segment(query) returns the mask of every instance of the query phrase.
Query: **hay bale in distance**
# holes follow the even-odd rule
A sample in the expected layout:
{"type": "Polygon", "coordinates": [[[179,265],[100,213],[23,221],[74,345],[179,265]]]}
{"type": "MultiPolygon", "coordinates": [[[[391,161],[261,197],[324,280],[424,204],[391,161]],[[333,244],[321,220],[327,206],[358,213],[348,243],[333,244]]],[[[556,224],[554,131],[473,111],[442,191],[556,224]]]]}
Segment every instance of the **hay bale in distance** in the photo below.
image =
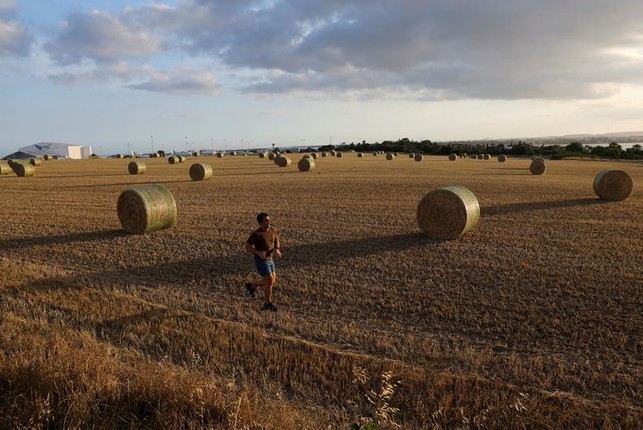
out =
{"type": "Polygon", "coordinates": [[[312,156],[310,154],[306,154],[302,157],[308,159],[312,159],[312,156]]]}
{"type": "Polygon", "coordinates": [[[343,157],[343,153],[341,152],[336,152],[336,156],[337,158],[341,158],[343,157]]]}
{"type": "Polygon", "coordinates": [[[286,167],[290,166],[292,162],[290,158],[285,156],[279,155],[281,156],[276,157],[275,159],[275,163],[280,167],[286,167]]]}
{"type": "Polygon", "coordinates": [[[171,156],[169,157],[168,158],[168,163],[172,165],[173,164],[177,164],[178,162],[178,158],[175,156],[171,156]]]}
{"type": "Polygon", "coordinates": [[[490,154],[486,153],[484,154],[483,155],[483,159],[486,160],[490,160],[491,157],[490,154]]]}
{"type": "Polygon", "coordinates": [[[271,152],[268,156],[269,160],[274,161],[276,157],[276,154],[273,152],[271,152]]]}
{"type": "Polygon", "coordinates": [[[394,155],[391,153],[387,153],[386,156],[386,160],[392,160],[394,159],[394,155]]]}
{"type": "Polygon", "coordinates": [[[124,230],[130,233],[137,234],[141,234],[171,227],[176,223],[177,217],[177,209],[175,200],[171,192],[165,186],[158,184],[153,184],[140,187],[129,188],[122,192],[118,199],[117,206],[117,211],[120,222],[124,230]]]}
{"type": "Polygon", "coordinates": [[[414,160],[417,162],[419,162],[423,160],[423,155],[419,153],[418,153],[414,155],[414,160]]]}
{"type": "Polygon", "coordinates": [[[546,166],[544,160],[541,158],[535,158],[531,163],[529,168],[532,175],[540,175],[544,174],[546,170],[546,166]]]}
{"type": "Polygon", "coordinates": [[[128,170],[131,175],[141,174],[145,173],[146,169],[146,164],[142,161],[131,161],[128,165],[128,170]]]}
{"type": "Polygon", "coordinates": [[[176,156],[178,160],[178,163],[183,163],[186,159],[188,157],[186,157],[179,155],[177,156],[176,156]]]}
{"type": "Polygon", "coordinates": [[[452,185],[428,192],[418,203],[416,214],[418,224],[421,230],[431,238],[442,240],[454,239],[471,230],[478,222],[480,215],[480,209],[478,201],[474,193],[462,186],[452,185]]]}
{"type": "Polygon", "coordinates": [[[208,180],[212,175],[212,168],[210,165],[203,163],[195,163],[190,166],[189,172],[190,178],[194,181],[199,181],[208,180]]]}
{"type": "Polygon", "coordinates": [[[313,159],[317,159],[318,158],[318,154],[315,152],[314,151],[311,155],[313,159]]]}
{"type": "Polygon", "coordinates": [[[330,153],[331,156],[336,156],[336,152],[335,150],[331,150],[330,153]]]}
{"type": "Polygon", "coordinates": [[[506,155],[502,154],[500,154],[497,158],[498,162],[506,162],[507,158],[506,155]]]}
{"type": "Polygon", "coordinates": [[[364,154],[362,152],[358,152],[357,155],[358,158],[362,158],[364,154]]]}
{"type": "Polygon", "coordinates": [[[29,162],[32,166],[37,167],[42,165],[42,160],[39,158],[33,158],[29,159],[29,162]]]}
{"type": "Polygon", "coordinates": [[[321,155],[321,157],[327,157],[327,153],[326,152],[322,152],[321,155]]]}
{"type": "Polygon", "coordinates": [[[372,155],[376,157],[377,155],[378,157],[378,152],[373,152],[372,155]]]}
{"type": "Polygon", "coordinates": [[[457,155],[454,153],[452,153],[448,155],[449,162],[450,161],[455,161],[457,159],[457,155]]]}
{"type": "Polygon", "coordinates": [[[260,154],[259,152],[259,157],[260,159],[264,159],[267,155],[265,152],[261,152],[260,154]]]}
{"type": "Polygon", "coordinates": [[[298,163],[298,167],[299,171],[304,172],[314,170],[315,166],[315,161],[311,158],[302,158],[298,163]]]}
{"type": "Polygon", "coordinates": [[[409,158],[414,158],[415,154],[413,153],[409,153],[409,158]]]}
{"type": "Polygon", "coordinates": [[[4,175],[12,173],[13,171],[12,167],[7,163],[2,160],[0,160],[0,175],[4,175]]]}
{"type": "Polygon", "coordinates": [[[624,171],[620,170],[615,170],[607,169],[599,172],[595,178],[593,184],[594,190],[597,196],[603,200],[610,201],[621,201],[626,199],[631,194],[633,186],[632,178],[624,171]]]}
{"type": "Polygon", "coordinates": [[[35,172],[35,167],[28,163],[16,162],[14,161],[11,167],[18,177],[23,177],[34,176],[35,172]]]}

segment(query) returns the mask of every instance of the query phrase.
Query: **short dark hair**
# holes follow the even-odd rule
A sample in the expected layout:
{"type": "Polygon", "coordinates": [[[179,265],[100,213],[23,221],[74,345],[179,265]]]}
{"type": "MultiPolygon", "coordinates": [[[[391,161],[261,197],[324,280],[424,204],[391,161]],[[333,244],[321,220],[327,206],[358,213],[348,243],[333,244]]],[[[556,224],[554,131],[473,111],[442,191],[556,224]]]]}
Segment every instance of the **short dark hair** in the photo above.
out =
{"type": "Polygon", "coordinates": [[[258,223],[261,224],[265,219],[265,218],[269,216],[267,213],[263,212],[261,213],[259,213],[256,218],[258,223]]]}

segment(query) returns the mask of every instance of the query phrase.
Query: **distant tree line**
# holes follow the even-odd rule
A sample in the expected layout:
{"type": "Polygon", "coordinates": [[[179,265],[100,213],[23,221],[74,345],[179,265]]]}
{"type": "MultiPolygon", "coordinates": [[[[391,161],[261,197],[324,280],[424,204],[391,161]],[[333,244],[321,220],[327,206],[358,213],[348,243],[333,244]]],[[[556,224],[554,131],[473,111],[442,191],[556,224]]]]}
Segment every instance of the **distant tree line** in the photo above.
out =
{"type": "MultiPolygon", "coordinates": [[[[368,152],[378,151],[391,152],[419,153],[427,155],[470,154],[479,154],[525,156],[537,156],[548,157],[552,159],[561,159],[569,157],[577,157],[623,159],[643,159],[643,148],[639,143],[630,148],[624,149],[617,142],[611,142],[605,146],[590,146],[578,141],[572,141],[566,144],[537,144],[523,140],[498,142],[475,141],[471,142],[433,142],[429,140],[415,141],[405,138],[395,141],[384,141],[380,143],[368,143],[364,141],[357,143],[342,143],[338,145],[326,145],[319,147],[317,151],[327,151],[334,150],[345,151],[368,152]]],[[[307,148],[303,152],[314,150],[311,148],[307,148]]]]}

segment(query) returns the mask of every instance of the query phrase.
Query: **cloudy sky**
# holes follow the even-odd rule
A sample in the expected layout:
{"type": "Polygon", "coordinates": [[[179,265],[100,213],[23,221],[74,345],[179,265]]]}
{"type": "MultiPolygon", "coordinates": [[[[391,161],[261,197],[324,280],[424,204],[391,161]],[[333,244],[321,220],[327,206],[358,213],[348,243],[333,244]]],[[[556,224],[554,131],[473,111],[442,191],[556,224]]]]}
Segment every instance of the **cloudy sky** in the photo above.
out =
{"type": "Polygon", "coordinates": [[[169,0],[149,1],[0,0],[0,156],[26,145],[47,140],[91,146],[98,154],[159,149],[247,148],[369,141],[412,139],[448,140],[525,137],[643,130],[643,2],[639,0],[448,0],[169,0]]]}

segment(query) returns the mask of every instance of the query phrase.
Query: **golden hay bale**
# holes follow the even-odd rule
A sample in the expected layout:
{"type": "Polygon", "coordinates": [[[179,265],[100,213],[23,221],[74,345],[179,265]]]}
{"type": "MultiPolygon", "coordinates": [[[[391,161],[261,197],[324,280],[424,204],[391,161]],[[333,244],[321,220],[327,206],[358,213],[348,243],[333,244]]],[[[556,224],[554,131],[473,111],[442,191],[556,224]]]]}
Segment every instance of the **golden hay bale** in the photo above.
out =
{"type": "Polygon", "coordinates": [[[178,163],[178,158],[175,156],[171,156],[169,157],[168,158],[168,163],[172,165],[178,163]]]}
{"type": "Polygon", "coordinates": [[[6,162],[3,161],[5,160],[0,160],[0,175],[4,175],[9,174],[14,171],[13,170],[12,167],[6,162]]]}
{"type": "Polygon", "coordinates": [[[544,174],[546,170],[546,166],[544,160],[541,158],[535,158],[531,163],[529,168],[532,175],[540,175],[544,174]]]}
{"type": "Polygon", "coordinates": [[[236,156],[237,154],[235,151],[231,151],[230,154],[230,156],[236,156]]]}
{"type": "Polygon", "coordinates": [[[364,154],[362,152],[358,152],[357,155],[358,158],[362,158],[364,154]]]}
{"type": "Polygon", "coordinates": [[[625,172],[620,170],[613,170],[607,169],[599,172],[595,178],[593,184],[594,190],[598,197],[607,201],[621,201],[626,199],[632,192],[633,184],[632,178],[625,172]]]}
{"type": "Polygon", "coordinates": [[[415,154],[413,153],[409,153],[409,158],[414,158],[415,154]]]}
{"type": "Polygon", "coordinates": [[[154,184],[140,187],[129,188],[122,192],[118,199],[117,206],[117,213],[123,229],[130,233],[139,234],[150,232],[171,227],[176,223],[177,217],[177,209],[175,200],[171,192],[161,184],[154,184]]]}
{"type": "Polygon", "coordinates": [[[486,153],[484,154],[483,155],[483,159],[486,160],[490,160],[491,157],[490,154],[486,153]]]}
{"type": "Polygon", "coordinates": [[[477,157],[477,159],[481,160],[484,159],[484,155],[482,154],[478,154],[477,157]]]}
{"type": "Polygon", "coordinates": [[[298,163],[298,169],[303,172],[308,171],[314,170],[315,166],[315,163],[312,158],[302,158],[298,163]]]}
{"type": "Polygon", "coordinates": [[[448,155],[449,162],[450,161],[455,161],[457,159],[457,155],[454,153],[452,153],[448,155]]]}
{"type": "Polygon", "coordinates": [[[417,162],[419,162],[423,160],[423,155],[418,153],[414,155],[414,160],[417,162]]]}
{"type": "Polygon", "coordinates": [[[128,170],[131,175],[141,174],[145,173],[146,169],[146,166],[144,162],[140,161],[131,161],[128,165],[128,170]]]}
{"type": "Polygon", "coordinates": [[[392,160],[394,159],[394,155],[391,153],[387,153],[386,156],[386,160],[392,160]]]}
{"type": "Polygon", "coordinates": [[[310,154],[306,154],[302,157],[308,159],[312,159],[312,156],[310,154]]]}
{"type": "Polygon", "coordinates": [[[42,160],[38,158],[33,158],[29,159],[29,162],[32,166],[37,167],[42,165],[42,160]]]}
{"type": "Polygon", "coordinates": [[[45,161],[49,161],[51,158],[52,157],[48,154],[44,154],[43,158],[45,161]]]}
{"type": "Polygon", "coordinates": [[[120,154],[116,154],[115,157],[115,158],[119,159],[123,158],[123,155],[119,153],[120,154]]]}
{"type": "Polygon", "coordinates": [[[507,158],[506,155],[502,154],[500,154],[497,158],[498,162],[506,162],[507,158]]]}
{"type": "Polygon", "coordinates": [[[29,163],[17,162],[14,161],[12,165],[11,166],[16,175],[20,177],[24,177],[33,176],[35,173],[35,167],[29,163]]]}
{"type": "Polygon", "coordinates": [[[212,168],[210,165],[203,163],[195,163],[190,167],[189,172],[190,178],[194,181],[201,181],[209,179],[212,175],[212,168]]]}
{"type": "Polygon", "coordinates": [[[372,155],[376,157],[377,155],[378,157],[378,152],[373,152],[372,155]]]}
{"type": "Polygon", "coordinates": [[[321,155],[323,157],[327,157],[327,153],[326,152],[322,152],[321,155]]]}
{"type": "Polygon", "coordinates": [[[268,157],[270,159],[268,160],[274,161],[276,157],[276,154],[272,152],[271,152],[268,157]]]}
{"type": "Polygon", "coordinates": [[[221,158],[225,155],[223,153],[219,152],[217,154],[216,152],[216,156],[217,158],[221,158]]]}
{"type": "Polygon", "coordinates": [[[453,185],[430,191],[421,199],[417,207],[416,215],[418,224],[421,230],[431,238],[443,240],[454,239],[472,229],[478,222],[480,215],[480,208],[476,196],[469,190],[463,186],[453,185]]]}
{"type": "Polygon", "coordinates": [[[318,158],[318,154],[317,153],[313,153],[311,154],[313,159],[317,159],[318,158]]]}
{"type": "Polygon", "coordinates": [[[259,158],[262,159],[266,157],[268,155],[264,152],[260,152],[262,153],[259,153],[259,158]]]}
{"type": "Polygon", "coordinates": [[[331,156],[336,156],[336,152],[335,150],[331,150],[330,153],[331,156]]]}
{"type": "Polygon", "coordinates": [[[275,159],[275,163],[280,167],[286,167],[290,166],[292,162],[291,159],[285,156],[279,155],[281,156],[276,157],[275,159]]]}
{"type": "Polygon", "coordinates": [[[186,159],[188,157],[186,157],[179,155],[177,156],[178,162],[179,163],[183,163],[186,159]]]}
{"type": "Polygon", "coordinates": [[[336,152],[336,156],[337,158],[341,158],[343,157],[343,153],[341,152],[336,152]]]}

